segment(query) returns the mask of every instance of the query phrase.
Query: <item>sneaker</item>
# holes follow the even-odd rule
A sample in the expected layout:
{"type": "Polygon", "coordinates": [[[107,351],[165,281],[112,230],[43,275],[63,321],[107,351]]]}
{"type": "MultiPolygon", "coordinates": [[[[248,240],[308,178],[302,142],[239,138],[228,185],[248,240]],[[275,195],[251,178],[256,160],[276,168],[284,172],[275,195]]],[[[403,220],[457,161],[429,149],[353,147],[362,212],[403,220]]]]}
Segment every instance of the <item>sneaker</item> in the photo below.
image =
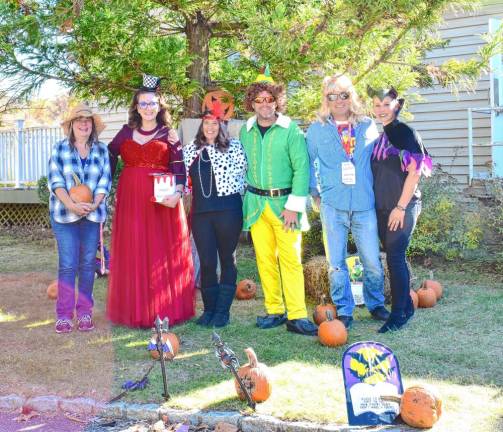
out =
{"type": "Polygon", "coordinates": [[[277,327],[285,323],[287,320],[286,314],[267,314],[269,315],[261,316],[257,317],[256,322],[257,327],[263,329],[267,329],[277,327]]]}
{"type": "Polygon", "coordinates": [[[55,328],[56,333],[69,333],[73,330],[73,325],[71,321],[67,319],[58,319],[56,323],[55,328]]]}
{"type": "Polygon", "coordinates": [[[94,325],[92,319],[90,315],[84,315],[78,319],[78,330],[83,332],[90,331],[94,329],[94,325]]]}
{"type": "Polygon", "coordinates": [[[317,336],[318,332],[318,327],[312,322],[306,318],[301,319],[287,320],[286,323],[287,331],[309,336],[317,336]]]}

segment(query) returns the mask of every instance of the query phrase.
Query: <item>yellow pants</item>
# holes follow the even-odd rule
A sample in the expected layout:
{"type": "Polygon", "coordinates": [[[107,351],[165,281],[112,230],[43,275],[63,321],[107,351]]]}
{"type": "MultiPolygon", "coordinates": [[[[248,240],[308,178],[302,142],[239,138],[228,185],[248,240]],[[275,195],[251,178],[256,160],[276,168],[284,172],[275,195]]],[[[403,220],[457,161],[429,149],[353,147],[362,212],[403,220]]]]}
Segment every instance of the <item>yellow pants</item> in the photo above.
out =
{"type": "Polygon", "coordinates": [[[305,302],[304,279],[301,258],[301,243],[302,235],[299,230],[286,232],[283,228],[283,223],[266,203],[265,208],[257,222],[250,229],[255,250],[258,270],[265,298],[265,307],[267,314],[284,314],[286,305],[288,320],[307,318],[307,312],[305,302]]]}

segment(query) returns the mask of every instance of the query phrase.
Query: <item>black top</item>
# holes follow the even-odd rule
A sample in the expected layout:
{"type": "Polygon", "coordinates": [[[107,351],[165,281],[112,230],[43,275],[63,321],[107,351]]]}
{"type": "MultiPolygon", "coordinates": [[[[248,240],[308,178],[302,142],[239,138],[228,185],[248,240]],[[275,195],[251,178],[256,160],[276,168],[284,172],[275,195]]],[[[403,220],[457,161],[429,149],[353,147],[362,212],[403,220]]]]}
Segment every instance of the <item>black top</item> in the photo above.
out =
{"type": "Polygon", "coordinates": [[[271,126],[261,126],[257,121],[257,125],[259,129],[262,136],[263,138],[268,129],[270,129],[271,126]]]}
{"type": "MultiPolygon", "coordinates": [[[[390,123],[384,126],[384,133],[388,136],[389,144],[399,151],[389,152],[387,157],[377,159],[375,155],[377,149],[375,147],[371,165],[374,179],[374,191],[377,210],[391,210],[398,204],[408,172],[402,170],[402,159],[399,152],[404,150],[417,155],[426,155],[427,153],[422,143],[421,137],[415,130],[406,124],[397,119],[390,123]]],[[[416,190],[410,202],[418,201],[421,197],[421,193],[417,187],[416,190]]],[[[379,140],[374,146],[379,146],[379,140]]]]}
{"type": "Polygon", "coordinates": [[[239,193],[218,197],[217,192],[216,181],[211,169],[211,162],[207,151],[205,148],[191,165],[189,170],[192,186],[192,213],[199,213],[239,209],[242,207],[242,200],[239,193]]]}

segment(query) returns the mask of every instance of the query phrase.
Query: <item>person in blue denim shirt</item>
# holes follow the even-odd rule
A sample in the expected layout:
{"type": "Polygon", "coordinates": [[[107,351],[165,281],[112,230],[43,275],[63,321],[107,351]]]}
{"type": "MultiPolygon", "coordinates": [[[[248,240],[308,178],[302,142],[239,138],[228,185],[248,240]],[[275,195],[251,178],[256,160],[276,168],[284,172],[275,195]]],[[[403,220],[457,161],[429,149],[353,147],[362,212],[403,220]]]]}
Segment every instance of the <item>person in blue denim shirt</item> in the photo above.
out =
{"type": "Polygon", "coordinates": [[[351,290],[349,272],[346,263],[348,234],[351,229],[364,270],[363,277],[363,294],[365,303],[374,319],[385,321],[390,313],[385,309],[383,289],[384,277],[379,254],[379,244],[373,188],[373,179],[370,162],[374,142],[378,136],[378,130],[373,120],[364,116],[358,97],[350,79],[344,75],[335,75],[325,78],[323,82],[322,101],[318,120],[309,127],[306,137],[310,159],[310,191],[315,209],[320,209],[327,258],[329,265],[329,275],[332,300],[337,308],[337,317],[349,330],[353,320],[352,316],[355,305],[351,290]]]}
{"type": "Polygon", "coordinates": [[[49,161],[48,184],[51,193],[49,205],[51,223],[58,247],[58,296],[56,304],[57,319],[55,329],[57,333],[70,333],[74,327],[72,322],[75,309],[78,322],[78,331],[91,331],[94,327],[92,318],[95,260],[100,234],[100,224],[106,220],[106,205],[104,199],[110,190],[112,182],[108,151],[106,145],[98,141],[98,135],[105,127],[99,115],[95,114],[86,104],[80,104],[71,111],[62,124],[63,129],[67,137],[54,145],[49,161]],[[70,196],[70,189],[76,185],[76,179],[89,188],[93,197],[92,202],[75,202],[70,196]],[[78,276],[78,296],[75,300],[75,281],[78,276]]]}

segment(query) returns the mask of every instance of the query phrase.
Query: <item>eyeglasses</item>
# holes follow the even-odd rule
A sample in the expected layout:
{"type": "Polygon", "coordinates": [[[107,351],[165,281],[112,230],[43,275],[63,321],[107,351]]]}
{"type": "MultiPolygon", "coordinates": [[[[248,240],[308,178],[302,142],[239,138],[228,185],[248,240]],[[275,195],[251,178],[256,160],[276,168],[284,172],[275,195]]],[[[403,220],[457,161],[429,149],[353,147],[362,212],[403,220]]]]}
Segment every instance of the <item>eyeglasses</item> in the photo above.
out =
{"type": "Polygon", "coordinates": [[[140,102],[136,105],[140,108],[143,109],[151,108],[153,109],[158,107],[159,105],[159,103],[154,101],[150,102],[140,102]]]}
{"type": "Polygon", "coordinates": [[[83,123],[92,122],[92,118],[90,117],[78,117],[73,120],[73,121],[77,123],[83,123]]]}
{"type": "Polygon", "coordinates": [[[339,93],[331,93],[326,96],[329,101],[337,101],[338,99],[345,100],[349,99],[350,98],[350,94],[347,92],[341,92],[339,93]]]}
{"type": "Polygon", "coordinates": [[[256,97],[254,100],[255,103],[260,104],[265,102],[266,103],[270,103],[275,102],[275,97],[271,96],[266,96],[268,97],[256,97]]]}

